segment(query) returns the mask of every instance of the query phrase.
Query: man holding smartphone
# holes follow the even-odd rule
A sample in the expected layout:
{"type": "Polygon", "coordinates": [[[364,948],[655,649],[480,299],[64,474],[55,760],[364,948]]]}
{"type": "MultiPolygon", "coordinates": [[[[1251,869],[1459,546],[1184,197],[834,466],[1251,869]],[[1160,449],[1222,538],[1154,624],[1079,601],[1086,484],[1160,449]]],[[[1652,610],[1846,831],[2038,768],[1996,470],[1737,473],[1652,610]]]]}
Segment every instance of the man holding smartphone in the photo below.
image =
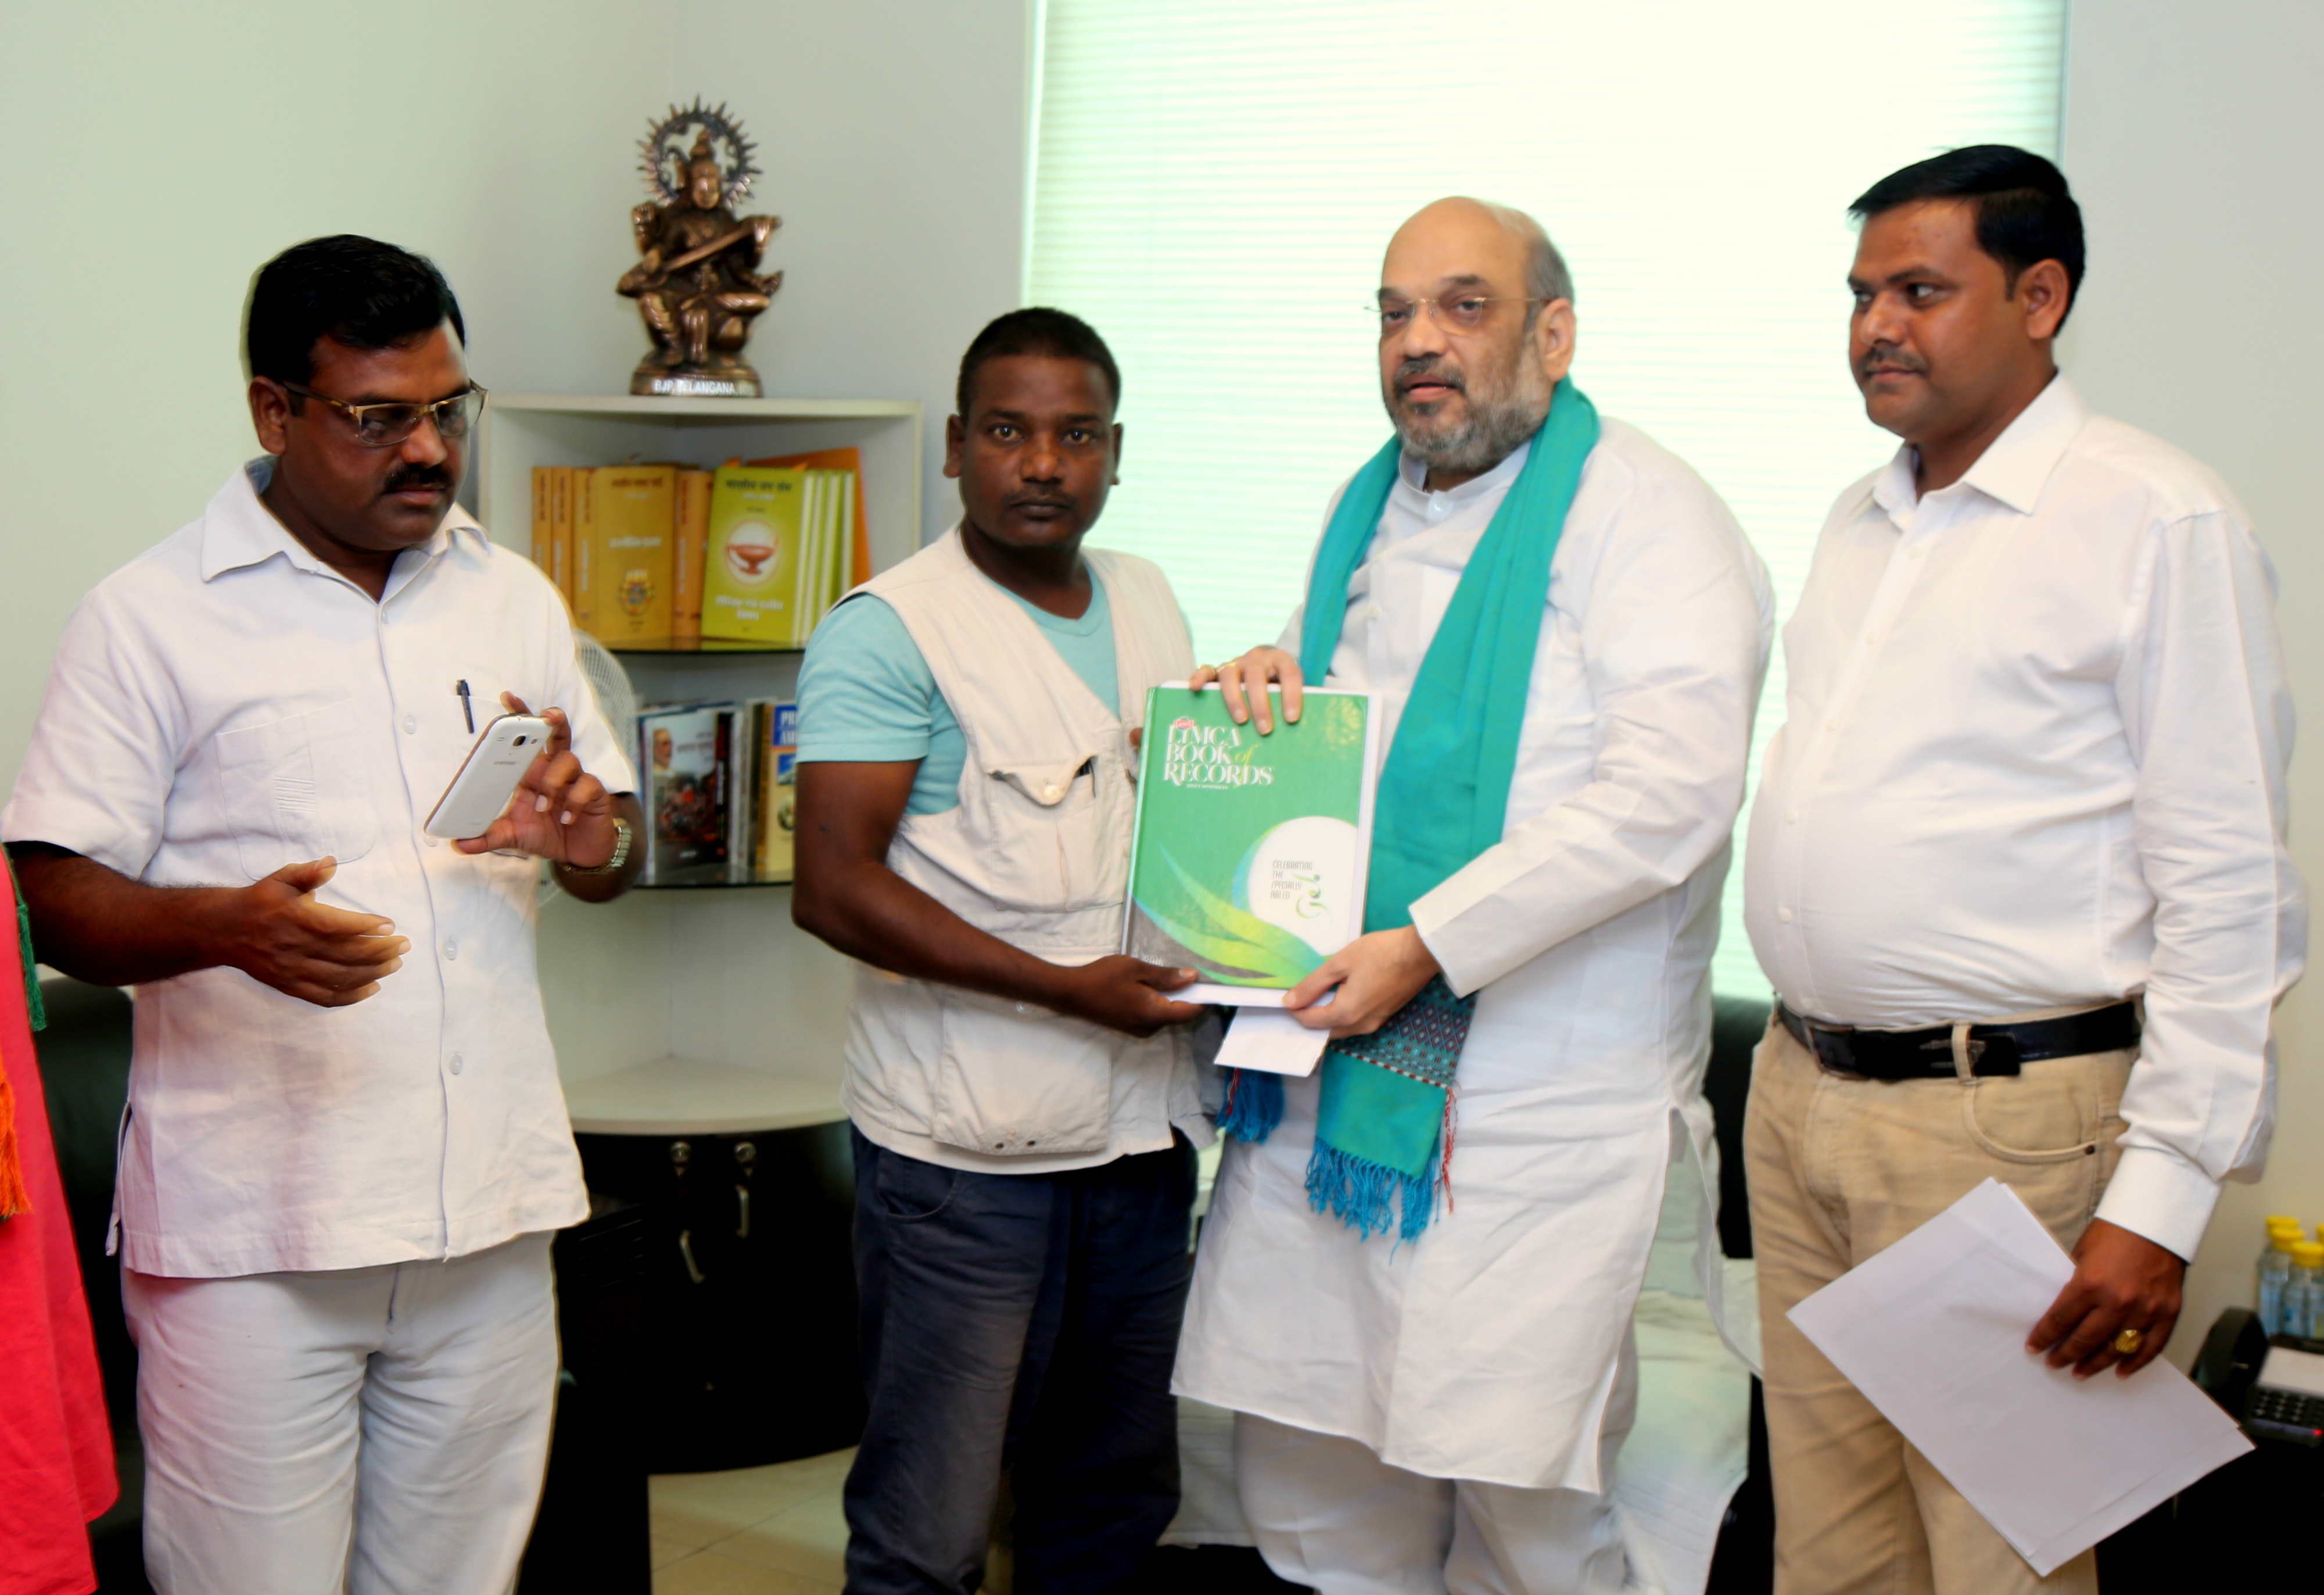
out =
{"type": "Polygon", "coordinates": [[[147,1568],[158,1590],[491,1590],[512,1581],[544,1470],[558,1362],[548,1240],[587,1210],[534,973],[535,856],[573,897],[605,901],[634,877],[635,782],[577,669],[568,618],[553,587],[452,502],[483,392],[466,376],[459,308],[433,265],[394,246],[344,235],[296,245],[260,270],[247,310],[248,401],[265,457],[234,474],[197,520],[97,585],[67,625],[15,794],[1,819],[43,962],[88,981],[140,986],[115,1224],[125,1311],[138,1347],[147,1568]],[[549,739],[484,835],[446,843],[422,825],[484,724],[471,701],[544,719],[549,739]]]}

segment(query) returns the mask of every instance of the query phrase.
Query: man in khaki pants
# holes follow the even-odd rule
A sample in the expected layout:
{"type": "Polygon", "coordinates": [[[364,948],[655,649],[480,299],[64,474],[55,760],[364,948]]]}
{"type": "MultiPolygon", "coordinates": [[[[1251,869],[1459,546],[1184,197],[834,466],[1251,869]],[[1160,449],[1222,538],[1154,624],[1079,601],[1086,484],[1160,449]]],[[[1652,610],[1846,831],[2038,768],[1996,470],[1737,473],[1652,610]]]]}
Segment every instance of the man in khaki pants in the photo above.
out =
{"type": "Polygon", "coordinates": [[[1747,926],[1781,1003],[1757,1061],[1746,1138],[1764,1340],[1780,1590],[1982,1594],[2097,1588],[2089,1554],[2042,1580],[1787,1320],[1795,1303],[1930,1219],[1987,1176],[2010,1185],[2075,1258],[2075,1274],[2026,1341],[2076,1377],[2131,1376],[2163,1352],[2180,1309],[2181,1284],[2226,1176],[2256,1171],[2273,1123],[2271,1009],[2302,968],[2305,897],[2283,844],[2292,714],[2273,614],[2273,574],[2233,499],[2211,472],[2156,439],[2088,411],[2052,359],[2052,343],[2083,274],[2080,215],[2053,165],[2008,146],[1974,146],[1906,167],[1860,197],[1849,356],[1871,419],[1905,440],[1892,462],[1841,494],[1821,533],[1805,593],[1785,632],[1787,723],[1767,752],[1747,851],[1747,926]]]}

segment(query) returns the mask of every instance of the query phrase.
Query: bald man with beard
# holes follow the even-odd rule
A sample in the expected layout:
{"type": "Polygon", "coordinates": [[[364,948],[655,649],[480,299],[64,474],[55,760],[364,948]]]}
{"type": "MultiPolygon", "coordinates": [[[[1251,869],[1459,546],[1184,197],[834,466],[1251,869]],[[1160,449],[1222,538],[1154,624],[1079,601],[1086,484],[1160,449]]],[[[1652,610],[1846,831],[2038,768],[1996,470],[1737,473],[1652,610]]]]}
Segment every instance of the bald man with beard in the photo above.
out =
{"type": "MultiPolygon", "coordinates": [[[[1176,1390],[1235,1411],[1240,1499],[1265,1558],[1280,1576],[1337,1595],[1538,1594],[1620,1590],[1630,1575],[1609,1489],[1637,1392],[1631,1320],[1673,1157],[1707,1156],[1709,1120],[1697,1107],[1711,1027],[1709,965],[1774,615],[1766,575],[1726,506],[1690,468],[1629,425],[1600,416],[1571,380],[1577,322],[1566,266],[1536,221],[1505,207],[1452,198],[1416,214],[1389,242],[1379,290],[1381,392],[1396,435],[1334,499],[1302,604],[1278,641],[1211,672],[1263,734],[1297,715],[1303,681],[1378,694],[1385,735],[1364,934],[1288,995],[1292,1012],[1332,1038],[1313,1077],[1235,1076],[1222,1128],[1230,1133],[1180,1348],[1176,1390]]],[[[1700,1272],[1716,1303],[1715,1225],[1704,1212],[1700,1272]]]]}

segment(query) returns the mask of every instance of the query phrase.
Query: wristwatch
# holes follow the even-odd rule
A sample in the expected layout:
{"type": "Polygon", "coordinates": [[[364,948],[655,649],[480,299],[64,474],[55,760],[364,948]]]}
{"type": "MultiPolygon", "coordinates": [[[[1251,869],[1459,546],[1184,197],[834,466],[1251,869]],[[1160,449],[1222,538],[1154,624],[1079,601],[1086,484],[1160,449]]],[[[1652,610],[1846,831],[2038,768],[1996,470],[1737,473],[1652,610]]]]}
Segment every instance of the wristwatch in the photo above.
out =
{"type": "Polygon", "coordinates": [[[615,816],[613,822],[616,832],[615,846],[608,860],[597,866],[585,867],[567,863],[562,866],[568,873],[578,876],[605,876],[619,871],[626,862],[631,850],[632,836],[632,827],[624,818],[615,816]]]}

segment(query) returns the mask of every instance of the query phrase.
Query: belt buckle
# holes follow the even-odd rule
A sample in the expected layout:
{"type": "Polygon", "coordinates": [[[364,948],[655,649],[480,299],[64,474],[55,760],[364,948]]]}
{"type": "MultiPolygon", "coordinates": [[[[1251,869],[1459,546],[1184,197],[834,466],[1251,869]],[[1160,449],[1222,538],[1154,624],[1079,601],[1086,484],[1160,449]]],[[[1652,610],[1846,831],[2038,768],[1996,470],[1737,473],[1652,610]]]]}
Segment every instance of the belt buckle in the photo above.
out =
{"type": "Polygon", "coordinates": [[[1826,1026],[1803,1014],[1801,1020],[1808,1034],[1811,1049],[1820,1066],[1827,1072],[1854,1076],[1858,1074],[1850,1037],[1854,1028],[1826,1026]]]}
{"type": "MultiPolygon", "coordinates": [[[[1976,1077],[2015,1076],[2021,1074],[2022,1051],[2018,1037],[2004,1028],[1987,1036],[1970,1036],[1966,1042],[1971,1074],[1976,1077]]],[[[1950,1072],[1950,1038],[1938,1038],[1922,1044],[1921,1051],[1944,1054],[1944,1062],[1931,1066],[1931,1074],[1950,1072]]]]}
{"type": "Polygon", "coordinates": [[[2016,1076],[2021,1074],[2022,1050],[2018,1037],[2006,1029],[1987,1037],[1969,1038],[1969,1046],[1973,1074],[1979,1076],[2016,1076]]]}

